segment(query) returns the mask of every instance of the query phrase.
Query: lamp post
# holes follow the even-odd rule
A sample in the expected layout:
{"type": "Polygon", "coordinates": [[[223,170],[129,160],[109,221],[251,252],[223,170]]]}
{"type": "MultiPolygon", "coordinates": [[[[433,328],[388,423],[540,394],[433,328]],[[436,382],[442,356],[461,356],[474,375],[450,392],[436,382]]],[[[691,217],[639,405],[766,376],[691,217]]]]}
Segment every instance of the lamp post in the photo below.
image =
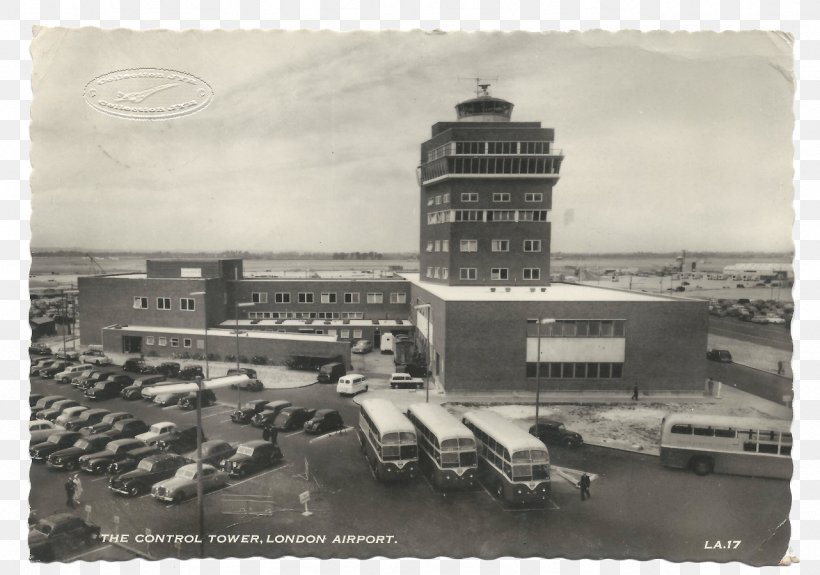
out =
{"type": "Polygon", "coordinates": [[[208,341],[208,336],[207,331],[208,327],[207,314],[207,291],[199,291],[197,292],[192,292],[188,295],[194,296],[199,295],[203,295],[203,307],[205,331],[204,340],[205,369],[205,379],[209,381],[209,364],[208,341]]]}
{"type": "Polygon", "coordinates": [[[536,388],[535,411],[535,424],[536,434],[538,432],[540,397],[540,375],[541,353],[541,324],[551,324],[555,323],[556,319],[547,319],[537,318],[537,347],[536,370],[536,388]]]}
{"type": "Polygon", "coordinates": [[[426,319],[426,340],[425,363],[425,402],[429,402],[429,383],[431,347],[430,336],[430,327],[432,311],[431,304],[426,303],[414,306],[415,310],[425,309],[429,310],[426,319]]]}
{"type": "MultiPolygon", "coordinates": [[[[239,336],[239,322],[238,309],[241,307],[251,307],[255,305],[255,302],[235,302],[235,323],[236,345],[236,366],[238,371],[240,368],[240,359],[239,336]]],[[[237,409],[241,409],[241,387],[237,385],[237,409]]]]}
{"type": "Polygon", "coordinates": [[[204,541],[205,537],[204,520],[204,505],[202,473],[203,469],[202,458],[202,396],[203,384],[201,376],[196,376],[197,390],[196,417],[196,435],[197,457],[196,469],[197,483],[197,499],[198,521],[199,543],[199,554],[200,558],[205,558],[204,541]]]}

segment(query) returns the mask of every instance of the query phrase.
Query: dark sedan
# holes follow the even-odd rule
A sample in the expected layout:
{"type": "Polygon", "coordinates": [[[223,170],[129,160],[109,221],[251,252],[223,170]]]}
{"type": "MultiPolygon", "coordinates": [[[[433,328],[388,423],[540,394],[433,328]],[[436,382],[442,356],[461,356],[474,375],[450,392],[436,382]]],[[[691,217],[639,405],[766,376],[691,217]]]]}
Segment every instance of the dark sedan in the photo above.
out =
{"type": "Polygon", "coordinates": [[[43,462],[53,453],[57,451],[71,446],[83,436],[78,432],[68,431],[58,431],[48,437],[47,441],[35,445],[30,448],[30,455],[32,460],[36,462],[43,462]]]}
{"type": "Polygon", "coordinates": [[[231,420],[235,423],[244,424],[249,423],[256,414],[261,413],[269,402],[268,400],[260,399],[258,400],[252,400],[247,402],[239,409],[231,413],[231,420]]]}
{"type": "Polygon", "coordinates": [[[84,471],[96,474],[105,472],[111,464],[126,458],[129,454],[138,449],[144,448],[145,444],[138,440],[126,438],[107,442],[104,450],[84,455],[79,458],[80,468],[84,471]]]}
{"type": "Polygon", "coordinates": [[[535,424],[529,428],[529,433],[539,439],[546,445],[557,445],[570,448],[575,448],[583,445],[583,438],[579,433],[568,430],[562,422],[550,420],[540,420],[536,428],[535,424]]]}
{"type": "Polygon", "coordinates": [[[342,418],[338,411],[329,409],[322,409],[317,411],[311,419],[304,423],[304,429],[306,433],[316,434],[320,434],[343,429],[345,426],[342,418]]]}
{"type": "Polygon", "coordinates": [[[135,470],[110,478],[109,489],[116,493],[133,497],[143,493],[148,493],[153,484],[173,476],[177,469],[188,463],[188,459],[176,454],[162,453],[147,457],[141,461],[135,470]]]}
{"type": "Polygon", "coordinates": [[[129,452],[126,457],[118,461],[110,463],[105,472],[111,476],[117,476],[136,469],[140,461],[148,457],[159,453],[159,449],[155,446],[145,446],[129,452]]]}
{"type": "Polygon", "coordinates": [[[237,449],[235,454],[228,458],[224,459],[220,462],[220,468],[232,477],[243,477],[255,471],[272,466],[281,460],[283,456],[281,451],[277,445],[263,440],[256,440],[241,444],[237,449]]]}
{"type": "Polygon", "coordinates": [[[65,513],[60,513],[45,518],[38,521],[32,526],[28,536],[28,542],[32,561],[53,561],[55,557],[55,550],[59,549],[68,550],[76,550],[80,544],[91,545],[99,539],[101,528],[95,524],[87,522],[76,515],[65,513]]]}
{"type": "Polygon", "coordinates": [[[305,423],[315,415],[316,410],[294,406],[283,409],[273,420],[273,427],[281,431],[287,431],[297,429],[302,429],[305,423]]]}
{"type": "Polygon", "coordinates": [[[89,436],[80,438],[70,447],[59,450],[49,455],[47,465],[52,468],[72,471],[80,467],[79,459],[84,455],[97,452],[103,449],[111,440],[110,436],[103,434],[89,436]]]}

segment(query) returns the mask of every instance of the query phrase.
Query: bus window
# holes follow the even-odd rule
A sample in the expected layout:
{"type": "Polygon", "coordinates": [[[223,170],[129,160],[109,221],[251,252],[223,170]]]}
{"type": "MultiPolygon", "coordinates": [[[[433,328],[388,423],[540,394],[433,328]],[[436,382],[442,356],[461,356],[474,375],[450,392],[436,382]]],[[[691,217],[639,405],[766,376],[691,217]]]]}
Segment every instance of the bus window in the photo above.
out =
{"type": "Polygon", "coordinates": [[[399,437],[401,443],[405,443],[409,442],[414,443],[416,442],[416,437],[414,433],[406,432],[400,432],[399,437]]]}
{"type": "Polygon", "coordinates": [[[778,454],[778,448],[777,444],[761,443],[759,446],[759,452],[761,453],[778,454]]]}
{"type": "MultiPolygon", "coordinates": [[[[476,465],[476,453],[472,451],[467,452],[463,452],[459,454],[461,467],[468,467],[476,465]]],[[[509,466],[505,461],[505,467],[509,466]]],[[[506,470],[508,474],[510,470],[506,470]]]]}
{"type": "Polygon", "coordinates": [[[443,468],[451,468],[459,466],[459,454],[456,452],[447,452],[445,451],[441,453],[441,459],[440,463],[443,468]]]}
{"type": "Polygon", "coordinates": [[[744,442],[743,447],[744,451],[751,452],[756,452],[757,450],[757,443],[753,441],[748,441],[744,442]]]}
{"type": "Polygon", "coordinates": [[[533,479],[540,480],[549,479],[549,465],[539,464],[535,464],[532,466],[533,472],[533,479]]]}
{"type": "Polygon", "coordinates": [[[736,434],[733,429],[729,428],[730,429],[715,429],[714,435],[717,437],[726,438],[735,438],[736,434]]]}
{"type": "Polygon", "coordinates": [[[400,447],[401,459],[413,459],[417,457],[417,447],[414,443],[413,445],[403,445],[400,447]]]}
{"type": "Polygon", "coordinates": [[[475,441],[471,438],[459,438],[459,448],[463,450],[468,449],[475,449],[475,441]]]}
{"type": "Polygon", "coordinates": [[[398,460],[400,459],[400,450],[399,446],[384,445],[382,449],[382,456],[385,461],[398,460]]]}
{"type": "Polygon", "coordinates": [[[693,431],[695,436],[714,436],[714,429],[710,427],[705,428],[701,427],[695,427],[693,431]]]}
{"type": "Polygon", "coordinates": [[[789,456],[791,455],[792,446],[790,445],[781,445],[780,448],[780,455],[789,456]]]}
{"type": "Polygon", "coordinates": [[[383,444],[396,444],[400,443],[399,437],[399,433],[387,433],[382,436],[382,440],[381,440],[383,444]]]}
{"type": "Polygon", "coordinates": [[[459,447],[459,439],[448,439],[442,441],[440,446],[441,451],[458,451],[459,447]]]}
{"type": "Polygon", "coordinates": [[[677,434],[681,434],[692,435],[692,426],[687,424],[677,424],[672,426],[671,433],[677,434]]]}
{"type": "Polygon", "coordinates": [[[512,479],[518,481],[528,481],[532,480],[532,465],[528,463],[524,465],[512,465],[513,472],[512,479]]]}

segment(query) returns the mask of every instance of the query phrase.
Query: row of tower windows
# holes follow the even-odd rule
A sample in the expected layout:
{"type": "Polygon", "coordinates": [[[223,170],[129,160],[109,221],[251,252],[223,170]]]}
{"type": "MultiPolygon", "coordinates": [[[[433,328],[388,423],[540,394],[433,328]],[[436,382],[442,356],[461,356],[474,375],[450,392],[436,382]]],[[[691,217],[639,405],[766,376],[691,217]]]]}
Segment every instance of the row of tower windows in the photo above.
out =
{"type": "Polygon", "coordinates": [[[520,155],[544,155],[550,153],[550,142],[543,141],[535,142],[505,141],[453,141],[438,147],[428,153],[428,161],[451,155],[487,155],[500,154],[509,155],[513,154],[520,155]]]}
{"type": "Polygon", "coordinates": [[[465,210],[446,210],[431,212],[427,214],[428,225],[455,222],[546,222],[548,218],[548,210],[486,210],[469,209],[465,210]]]}
{"type": "Polygon", "coordinates": [[[421,167],[420,180],[424,183],[449,175],[530,175],[534,176],[553,175],[557,176],[560,165],[560,158],[550,157],[545,158],[529,157],[463,157],[456,157],[436,160],[421,167]]]}
{"type": "MultiPolygon", "coordinates": [[[[429,206],[445,204],[450,202],[450,194],[447,193],[438,195],[428,197],[427,205],[429,206]]],[[[462,203],[475,203],[479,201],[479,194],[476,192],[465,192],[460,194],[460,199],[462,203]]],[[[494,192],[491,197],[493,202],[502,203],[511,201],[511,194],[508,192],[494,192]]],[[[538,192],[536,193],[524,193],[524,202],[543,202],[543,193],[538,192]]]]}
{"type": "MultiPolygon", "coordinates": [[[[461,239],[459,242],[459,252],[479,252],[479,240],[475,239],[461,239]]],[[[522,251],[528,253],[541,252],[542,241],[538,239],[524,239],[522,245],[522,251]]],[[[510,252],[510,241],[507,239],[491,239],[490,246],[492,252],[510,252]]],[[[427,252],[449,251],[449,240],[435,241],[430,240],[427,245],[427,252]]]]}
{"type": "MultiPolygon", "coordinates": [[[[426,270],[426,277],[436,279],[448,279],[449,275],[449,267],[428,266],[426,270]]],[[[510,279],[509,268],[490,268],[490,281],[507,281],[510,279]]],[[[478,268],[463,267],[465,268],[459,268],[459,279],[465,281],[476,281],[478,278],[478,268]]],[[[540,268],[522,268],[522,280],[541,280],[540,268]]]]}

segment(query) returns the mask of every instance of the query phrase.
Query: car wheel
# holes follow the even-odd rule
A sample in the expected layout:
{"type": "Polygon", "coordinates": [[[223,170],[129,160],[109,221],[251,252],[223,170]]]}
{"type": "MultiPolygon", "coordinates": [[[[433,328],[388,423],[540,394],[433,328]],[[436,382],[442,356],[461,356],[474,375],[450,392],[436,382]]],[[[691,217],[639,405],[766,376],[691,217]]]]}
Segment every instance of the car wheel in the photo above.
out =
{"type": "Polygon", "coordinates": [[[690,464],[691,468],[695,474],[701,476],[705,476],[711,473],[713,469],[713,464],[711,460],[703,457],[699,457],[692,460],[690,464]]]}
{"type": "Polygon", "coordinates": [[[398,387],[394,384],[391,384],[391,389],[395,389],[398,387]]]}
{"type": "Polygon", "coordinates": [[[139,490],[136,486],[132,486],[128,491],[131,496],[136,496],[139,494],[139,490]]]}
{"type": "Polygon", "coordinates": [[[97,530],[93,530],[95,531],[92,531],[87,535],[85,540],[85,544],[89,546],[93,544],[99,539],[99,534],[101,533],[97,530]]]}
{"type": "Polygon", "coordinates": [[[180,504],[183,500],[183,496],[182,493],[178,493],[174,495],[172,499],[172,503],[176,505],[180,504]]]}
{"type": "Polygon", "coordinates": [[[245,468],[238,468],[235,472],[237,477],[240,478],[244,478],[246,475],[247,474],[245,468]]]}
{"type": "Polygon", "coordinates": [[[68,461],[65,467],[67,471],[71,471],[75,470],[77,466],[77,462],[73,461],[68,461]]]}
{"type": "Polygon", "coordinates": [[[566,438],[561,441],[561,446],[567,448],[571,448],[575,447],[575,443],[572,439],[566,438]]]}

